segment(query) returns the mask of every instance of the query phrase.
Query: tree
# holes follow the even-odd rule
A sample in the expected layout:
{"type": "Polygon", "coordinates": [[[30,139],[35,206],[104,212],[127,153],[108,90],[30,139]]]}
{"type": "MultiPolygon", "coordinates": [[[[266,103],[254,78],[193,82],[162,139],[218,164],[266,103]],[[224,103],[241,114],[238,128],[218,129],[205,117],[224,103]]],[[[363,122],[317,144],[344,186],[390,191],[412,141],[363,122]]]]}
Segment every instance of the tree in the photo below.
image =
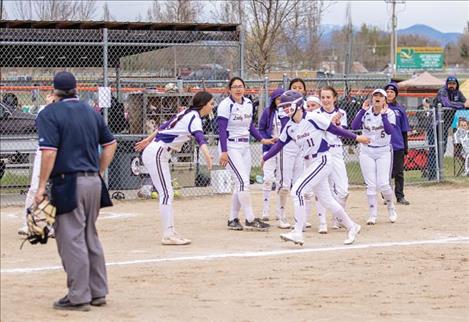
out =
{"type": "Polygon", "coordinates": [[[17,1],[15,2],[14,3],[14,12],[18,19],[28,20],[32,20],[33,14],[33,10],[32,1],[17,1]]]}
{"type": "Polygon", "coordinates": [[[200,6],[196,5],[195,1],[189,0],[174,0],[165,3],[164,12],[165,12],[164,16],[171,22],[195,22],[199,16],[201,10],[200,6]]]}
{"type": "Polygon", "coordinates": [[[114,20],[113,16],[111,15],[109,7],[107,2],[105,2],[103,6],[103,13],[102,20],[105,21],[110,21],[114,20]]]}
{"type": "Polygon", "coordinates": [[[88,21],[93,19],[96,11],[96,1],[92,0],[93,1],[87,0],[78,0],[80,1],[75,1],[76,3],[76,16],[77,20],[88,20],[88,21]]]}
{"type": "Polygon", "coordinates": [[[319,53],[321,34],[320,29],[321,17],[328,6],[324,6],[324,1],[319,1],[318,0],[301,2],[292,13],[292,17],[287,22],[282,31],[281,51],[287,54],[286,60],[290,69],[301,69],[306,68],[311,69],[316,68],[320,60],[319,53]]]}
{"type": "Polygon", "coordinates": [[[220,2],[213,2],[214,9],[211,13],[212,17],[214,17],[217,22],[226,23],[236,23],[240,24],[245,29],[247,24],[246,20],[246,16],[244,8],[245,6],[243,0],[227,0],[220,2]]]}
{"type": "Polygon", "coordinates": [[[287,0],[283,1],[273,0],[249,0],[244,3],[246,8],[245,12],[250,14],[246,18],[247,23],[246,42],[246,65],[255,73],[260,76],[265,75],[272,65],[279,41],[282,27],[288,22],[300,1],[298,0],[287,0]]]}
{"type": "Polygon", "coordinates": [[[147,13],[147,21],[154,22],[161,22],[164,20],[162,7],[160,3],[162,1],[158,0],[153,0],[153,1],[150,7],[148,8],[147,13]]]}
{"type": "Polygon", "coordinates": [[[53,0],[27,0],[23,1],[15,1],[14,6],[15,15],[20,19],[24,19],[29,20],[33,19],[42,20],[92,20],[96,10],[96,0],[75,0],[71,1],[53,0]]]}

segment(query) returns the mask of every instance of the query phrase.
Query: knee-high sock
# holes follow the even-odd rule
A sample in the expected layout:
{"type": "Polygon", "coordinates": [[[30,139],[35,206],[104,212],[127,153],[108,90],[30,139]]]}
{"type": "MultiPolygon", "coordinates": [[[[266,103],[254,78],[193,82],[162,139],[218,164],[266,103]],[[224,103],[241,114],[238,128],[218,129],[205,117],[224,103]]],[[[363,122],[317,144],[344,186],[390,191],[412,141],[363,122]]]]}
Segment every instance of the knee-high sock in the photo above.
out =
{"type": "Polygon", "coordinates": [[[285,210],[288,194],[289,193],[288,190],[282,189],[279,192],[279,219],[285,219],[285,210]]]}
{"type": "Polygon", "coordinates": [[[376,195],[372,195],[368,194],[367,196],[369,208],[369,213],[370,217],[377,217],[377,199],[376,195]]]}
{"type": "Polygon", "coordinates": [[[238,191],[234,191],[232,197],[232,203],[231,207],[230,216],[229,220],[231,221],[238,217],[239,211],[241,206],[238,198],[238,191]]]}
{"type": "Polygon", "coordinates": [[[252,209],[250,192],[248,191],[239,191],[238,194],[238,199],[241,206],[244,212],[246,220],[250,222],[252,222],[253,221],[255,217],[252,209]]]}
{"type": "Polygon", "coordinates": [[[268,217],[269,215],[269,203],[270,195],[271,191],[269,190],[264,190],[263,193],[263,215],[264,217],[268,217]]]}
{"type": "Polygon", "coordinates": [[[393,200],[393,194],[392,189],[387,189],[389,190],[382,191],[382,194],[386,202],[388,210],[389,209],[393,209],[395,208],[393,200]]]}
{"type": "Polygon", "coordinates": [[[313,205],[312,199],[313,201],[313,195],[305,195],[305,199],[304,197],[305,203],[305,226],[307,221],[308,222],[309,217],[311,214],[313,206],[312,203],[313,205]]]}
{"type": "Polygon", "coordinates": [[[174,222],[172,210],[172,205],[166,205],[160,204],[160,210],[161,222],[163,231],[163,235],[166,237],[171,235],[174,231],[174,222]]]}
{"type": "Polygon", "coordinates": [[[306,222],[306,217],[305,206],[300,206],[300,202],[295,202],[294,205],[295,224],[294,228],[294,232],[303,234],[303,229],[306,222]]]}
{"type": "Polygon", "coordinates": [[[343,226],[348,230],[352,228],[355,224],[353,221],[345,211],[340,204],[337,204],[339,207],[333,210],[331,209],[333,216],[337,221],[339,223],[343,226]]]}
{"type": "Polygon", "coordinates": [[[319,223],[322,225],[325,224],[323,225],[327,224],[326,215],[326,209],[322,204],[317,197],[315,197],[316,203],[317,214],[319,219],[319,223]]]}
{"type": "Polygon", "coordinates": [[[278,219],[282,217],[280,216],[284,217],[284,207],[283,209],[281,205],[280,194],[278,193],[276,193],[277,210],[276,218],[278,219]]]}

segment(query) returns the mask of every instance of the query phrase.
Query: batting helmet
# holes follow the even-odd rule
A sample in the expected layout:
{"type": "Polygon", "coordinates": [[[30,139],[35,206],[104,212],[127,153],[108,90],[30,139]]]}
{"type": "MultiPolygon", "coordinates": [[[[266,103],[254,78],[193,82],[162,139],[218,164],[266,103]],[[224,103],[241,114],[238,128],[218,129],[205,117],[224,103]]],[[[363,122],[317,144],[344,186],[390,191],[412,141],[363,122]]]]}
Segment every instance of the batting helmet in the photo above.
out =
{"type": "Polygon", "coordinates": [[[278,107],[283,109],[286,114],[290,117],[291,117],[295,114],[298,109],[299,108],[303,108],[304,102],[304,98],[302,94],[297,91],[293,90],[288,90],[281,95],[280,98],[281,101],[278,107]]]}

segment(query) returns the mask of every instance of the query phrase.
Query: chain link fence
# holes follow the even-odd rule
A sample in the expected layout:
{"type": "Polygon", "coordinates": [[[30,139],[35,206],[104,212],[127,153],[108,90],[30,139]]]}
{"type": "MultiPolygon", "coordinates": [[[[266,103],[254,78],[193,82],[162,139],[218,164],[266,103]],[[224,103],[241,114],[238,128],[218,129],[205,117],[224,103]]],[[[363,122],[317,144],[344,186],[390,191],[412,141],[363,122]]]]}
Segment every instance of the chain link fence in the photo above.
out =
{"type": "MultiPolygon", "coordinates": [[[[1,80],[0,130],[1,140],[0,183],[2,206],[23,204],[26,192],[31,184],[32,167],[37,146],[35,119],[47,96],[52,90],[51,82],[55,72],[66,69],[75,74],[79,84],[79,96],[104,117],[118,142],[116,155],[108,170],[107,179],[112,196],[117,199],[154,198],[156,194],[139,154],[133,150],[135,144],[180,110],[188,106],[197,91],[206,90],[213,94],[217,103],[227,96],[226,88],[230,77],[242,74],[242,41],[236,28],[221,27],[210,31],[208,27],[191,30],[160,30],[144,29],[140,30],[103,28],[90,25],[85,29],[71,29],[1,28],[0,60],[1,80]]],[[[439,116],[434,109],[422,110],[408,107],[407,111],[413,131],[409,134],[409,153],[406,158],[406,183],[429,181],[461,174],[461,158],[467,154],[455,154],[452,144],[448,144],[447,156],[442,158],[444,127],[449,123],[450,113],[444,112],[439,116]]],[[[232,181],[227,171],[216,165],[212,171],[208,170],[194,141],[185,144],[181,152],[173,154],[170,165],[176,196],[196,196],[230,192],[232,181]]],[[[349,125],[372,89],[384,86],[388,81],[388,77],[348,77],[305,79],[308,94],[318,94],[318,90],[325,85],[333,86],[339,93],[338,106],[346,111],[349,125]]],[[[288,88],[290,79],[285,76],[281,79],[246,80],[247,87],[246,94],[254,103],[256,110],[256,123],[263,109],[268,106],[270,93],[278,87],[288,88]]],[[[344,151],[350,184],[364,184],[358,161],[358,148],[356,143],[344,140],[344,151]]],[[[208,140],[210,150],[215,157],[214,164],[218,164],[218,138],[215,109],[214,117],[203,120],[203,127],[208,140]]],[[[260,164],[262,153],[261,144],[253,142],[251,146],[252,156],[251,182],[257,182],[262,175],[260,164]]]]}

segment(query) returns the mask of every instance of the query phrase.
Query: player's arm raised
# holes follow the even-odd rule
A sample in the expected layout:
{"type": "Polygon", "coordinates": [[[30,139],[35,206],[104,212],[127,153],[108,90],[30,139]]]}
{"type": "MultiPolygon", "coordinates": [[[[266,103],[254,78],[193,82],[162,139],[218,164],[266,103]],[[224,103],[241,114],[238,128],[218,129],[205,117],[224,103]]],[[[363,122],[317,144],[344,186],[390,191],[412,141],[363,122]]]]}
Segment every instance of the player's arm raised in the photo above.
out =
{"type": "Polygon", "coordinates": [[[367,144],[371,143],[370,142],[369,138],[363,135],[357,135],[354,133],[348,130],[346,130],[331,123],[327,129],[326,131],[338,136],[355,140],[360,143],[367,144]]]}

